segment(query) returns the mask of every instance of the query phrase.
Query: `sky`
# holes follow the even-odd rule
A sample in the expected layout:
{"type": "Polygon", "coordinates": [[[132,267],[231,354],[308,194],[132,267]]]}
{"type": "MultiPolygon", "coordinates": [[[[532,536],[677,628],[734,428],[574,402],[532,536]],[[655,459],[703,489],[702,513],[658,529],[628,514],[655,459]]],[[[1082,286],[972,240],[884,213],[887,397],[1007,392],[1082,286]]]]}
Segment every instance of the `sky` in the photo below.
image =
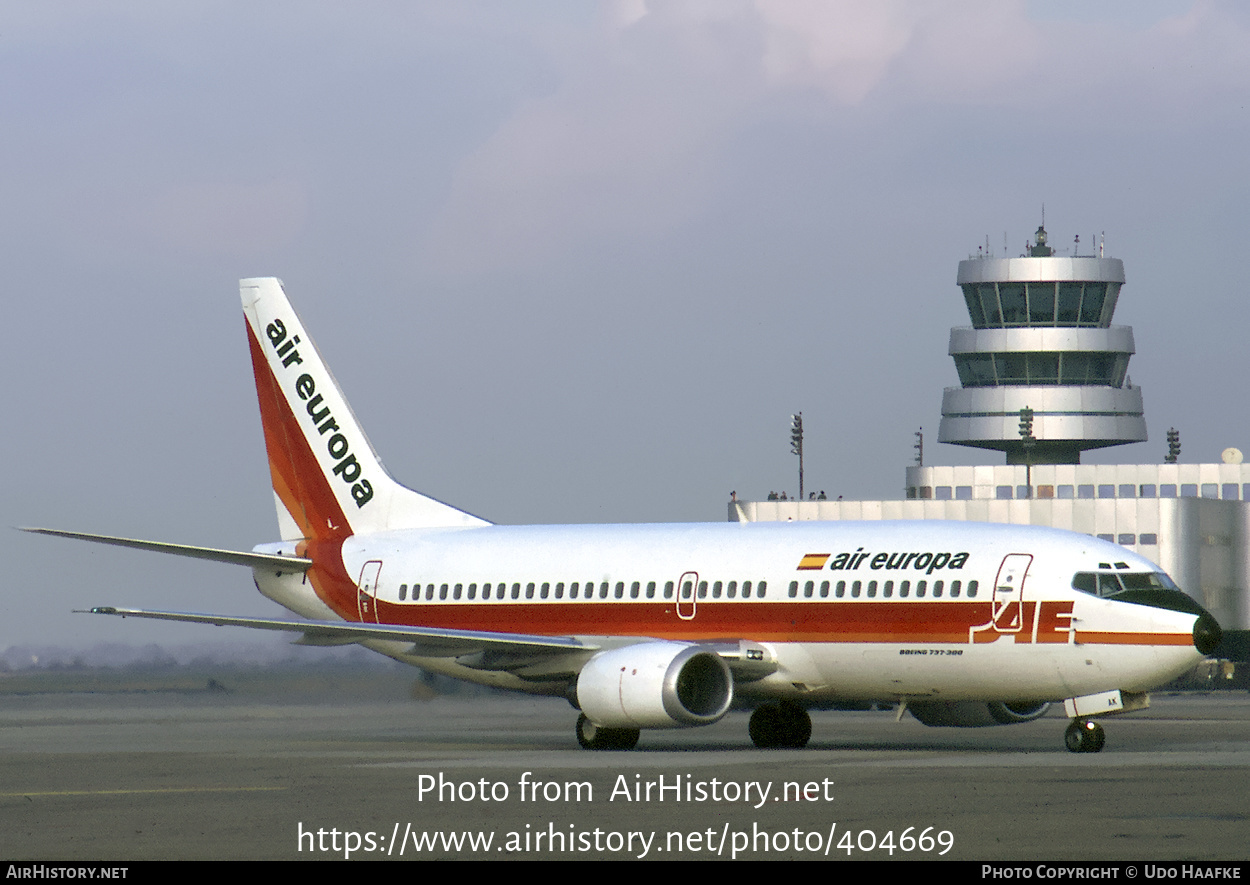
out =
{"type": "MultiPolygon", "coordinates": [[[[37,525],[248,550],[277,533],[237,287],[240,277],[279,276],[390,472],[406,484],[498,523],[725,521],[730,490],[747,499],[797,487],[797,460],[789,451],[790,413],[804,414],[807,487],[850,498],[900,497],[916,429],[924,427],[926,464],[995,463],[1001,456],[936,443],[942,388],[959,384],[947,350],[949,328],[969,322],[955,279],[957,263],[988,243],[995,254],[1019,255],[1042,219],[1061,253],[1100,237],[1128,275],[1115,319],[1136,332],[1130,377],[1144,392],[1150,442],[1086,456],[1086,461],[1161,461],[1168,427],[1182,431],[1182,461],[1215,461],[1227,445],[1250,450],[1245,337],[1250,313],[1239,263],[1249,232],[1250,9],[1236,2],[840,2],[825,0],[462,2],[11,2],[0,5],[0,225],[5,314],[0,330],[3,525],[37,525]]],[[[8,576],[0,645],[198,642],[210,628],[120,621],[70,612],[103,604],[277,616],[244,570],[5,531],[0,546],[8,576]]]]}

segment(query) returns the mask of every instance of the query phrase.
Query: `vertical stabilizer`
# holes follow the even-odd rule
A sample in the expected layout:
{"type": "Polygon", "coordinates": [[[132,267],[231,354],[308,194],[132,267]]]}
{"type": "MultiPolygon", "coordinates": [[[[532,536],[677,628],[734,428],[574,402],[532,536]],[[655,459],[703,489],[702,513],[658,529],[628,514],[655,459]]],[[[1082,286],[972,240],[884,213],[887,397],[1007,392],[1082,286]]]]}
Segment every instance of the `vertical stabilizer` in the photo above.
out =
{"type": "Polygon", "coordinates": [[[488,525],[486,521],[400,485],[387,474],[329,370],[288,301],[280,281],[275,278],[242,279],[240,287],[282,539],[323,539],[392,529],[488,525]]]}

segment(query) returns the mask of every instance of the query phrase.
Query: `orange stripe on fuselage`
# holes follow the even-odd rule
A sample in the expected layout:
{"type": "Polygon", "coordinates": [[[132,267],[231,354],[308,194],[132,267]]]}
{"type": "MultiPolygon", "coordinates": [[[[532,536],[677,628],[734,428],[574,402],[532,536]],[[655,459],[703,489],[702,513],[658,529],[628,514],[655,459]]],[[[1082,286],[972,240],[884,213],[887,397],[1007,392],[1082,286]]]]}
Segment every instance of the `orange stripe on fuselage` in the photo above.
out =
{"type": "Polygon", "coordinates": [[[967,642],[970,628],[983,624],[990,618],[990,602],[950,603],[934,602],[896,603],[699,602],[694,620],[678,619],[672,602],[615,602],[581,601],[529,603],[504,600],[453,604],[400,604],[378,600],[379,621],[391,624],[499,632],[520,632],[538,635],[613,635],[679,639],[745,638],[760,641],[854,642],[967,642]]]}
{"type": "MultiPolygon", "coordinates": [[[[990,602],[799,602],[699,601],[694,620],[677,619],[672,601],[625,602],[609,601],[527,602],[506,600],[477,602],[400,604],[377,600],[380,623],[495,632],[520,632],[538,635],[615,635],[677,640],[749,639],[759,641],[908,644],[917,643],[969,644],[970,631],[976,631],[977,643],[1001,641],[1012,643],[1068,643],[1067,628],[1035,637],[1027,631],[997,633],[988,624],[991,614],[990,602]]],[[[1188,634],[1077,631],[1077,644],[1120,644],[1146,646],[1183,646],[1193,641],[1188,634]]]]}
{"type": "Polygon", "coordinates": [[[1078,630],[1076,634],[1076,643],[1081,644],[1144,645],[1169,646],[1183,646],[1193,644],[1193,635],[1186,633],[1136,633],[1105,631],[1082,631],[1078,630]]]}

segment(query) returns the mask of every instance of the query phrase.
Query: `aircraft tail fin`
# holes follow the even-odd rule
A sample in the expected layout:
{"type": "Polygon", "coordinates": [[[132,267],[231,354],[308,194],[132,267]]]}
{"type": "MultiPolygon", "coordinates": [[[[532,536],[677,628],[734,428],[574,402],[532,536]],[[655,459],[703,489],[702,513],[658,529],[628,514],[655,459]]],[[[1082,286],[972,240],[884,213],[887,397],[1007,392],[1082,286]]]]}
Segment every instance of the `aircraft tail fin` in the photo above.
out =
{"type": "Polygon", "coordinates": [[[283,540],[337,538],[392,529],[489,525],[484,520],[402,486],[387,473],[352,412],[339,387],[289,303],[279,279],[274,278],[241,279],[240,290],[245,316],[267,451],[283,540]]]}

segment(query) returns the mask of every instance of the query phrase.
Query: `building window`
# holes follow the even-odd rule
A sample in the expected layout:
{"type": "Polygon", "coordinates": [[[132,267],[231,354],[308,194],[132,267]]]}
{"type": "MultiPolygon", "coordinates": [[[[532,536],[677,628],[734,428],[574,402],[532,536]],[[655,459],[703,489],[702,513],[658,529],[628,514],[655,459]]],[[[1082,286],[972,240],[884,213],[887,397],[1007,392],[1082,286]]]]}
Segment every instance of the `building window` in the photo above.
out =
{"type": "Polygon", "coordinates": [[[1057,492],[1056,497],[1059,499],[1073,499],[1074,495],[1074,485],[1058,485],[1056,491],[1057,492]]]}
{"type": "Polygon", "coordinates": [[[1159,486],[1160,498],[1177,498],[1177,485],[1173,484],[1162,484],[1159,486]]]}
{"type": "Polygon", "coordinates": [[[1136,487],[1132,484],[1121,484],[1118,489],[1117,496],[1121,498],[1134,498],[1136,495],[1136,487]]]}
{"type": "Polygon", "coordinates": [[[1139,497],[1144,498],[1156,498],[1156,486],[1153,484],[1144,484],[1139,487],[1139,497]]]}
{"type": "Polygon", "coordinates": [[[917,487],[908,486],[906,490],[906,499],[917,499],[917,487]]]}
{"type": "Polygon", "coordinates": [[[1101,533],[1096,536],[1098,539],[1114,543],[1114,535],[1109,533],[1101,533]]]}
{"type": "Polygon", "coordinates": [[[1030,499],[1030,488],[1026,485],[1020,485],[1016,487],[1016,499],[1026,500],[1030,499]]]}
{"type": "Polygon", "coordinates": [[[1218,484],[1214,483],[1204,483],[1201,487],[1201,495],[1203,498],[1216,499],[1219,497],[1218,492],[1218,484]]]}
{"type": "Polygon", "coordinates": [[[1113,498],[1116,496],[1115,491],[1115,486],[1111,484],[1100,484],[1097,491],[1099,499],[1113,498]]]}
{"type": "Polygon", "coordinates": [[[1052,485],[1041,485],[1036,488],[1037,498],[1042,499],[1053,499],[1055,496],[1055,487],[1052,485]]]}
{"type": "Polygon", "coordinates": [[[1198,493],[1197,488],[1197,484],[1191,483],[1187,483],[1185,484],[1181,484],[1180,491],[1181,497],[1197,497],[1198,493]]]}
{"type": "Polygon", "coordinates": [[[1238,500],[1238,484],[1234,483],[1226,483],[1222,485],[1221,497],[1226,500],[1238,500]]]}
{"type": "Polygon", "coordinates": [[[1094,498],[1094,485],[1090,484],[1082,484],[1077,486],[1077,497],[1083,499],[1090,499],[1094,498]]]}
{"type": "Polygon", "coordinates": [[[919,495],[920,499],[933,499],[933,491],[932,487],[922,486],[919,489],[919,495]]]}
{"type": "Polygon", "coordinates": [[[996,499],[1001,500],[1010,500],[1012,497],[1012,487],[1008,485],[1001,485],[996,487],[996,499]]]}
{"type": "Polygon", "coordinates": [[[968,500],[972,499],[972,486],[955,486],[955,496],[956,500],[968,500]]]}
{"type": "Polygon", "coordinates": [[[1117,543],[1123,546],[1134,546],[1136,543],[1136,536],[1131,533],[1120,533],[1117,537],[1117,543]]]}
{"type": "Polygon", "coordinates": [[[952,488],[949,486],[937,486],[935,490],[937,500],[952,500],[952,488]]]}
{"type": "Polygon", "coordinates": [[[1139,544],[1144,545],[1157,545],[1157,535],[1154,533],[1142,533],[1139,537],[1139,544]]]}

